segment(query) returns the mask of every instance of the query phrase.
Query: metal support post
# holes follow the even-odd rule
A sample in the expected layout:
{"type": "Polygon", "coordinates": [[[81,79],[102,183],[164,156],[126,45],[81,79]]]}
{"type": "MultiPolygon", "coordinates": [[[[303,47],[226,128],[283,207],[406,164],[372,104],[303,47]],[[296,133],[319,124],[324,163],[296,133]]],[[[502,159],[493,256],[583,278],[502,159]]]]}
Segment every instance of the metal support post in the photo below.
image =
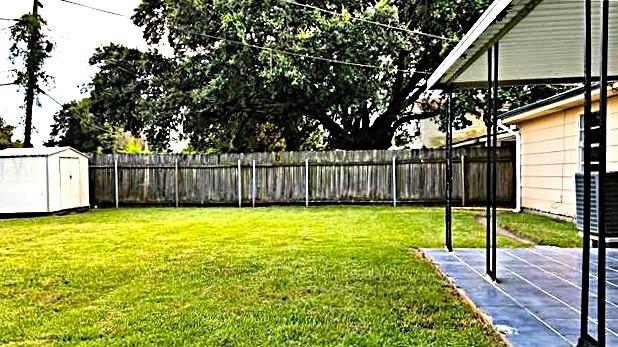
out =
{"type": "Polygon", "coordinates": [[[581,303],[580,332],[580,337],[578,342],[578,346],[583,346],[590,345],[593,339],[589,334],[588,330],[590,290],[590,226],[591,188],[590,184],[591,178],[590,151],[591,145],[590,132],[592,111],[591,113],[592,101],[592,63],[591,0],[584,0],[585,24],[584,67],[585,100],[584,107],[584,142],[583,165],[584,186],[583,199],[583,223],[582,268],[581,303]]]}
{"type": "Polygon", "coordinates": [[[119,182],[118,167],[117,156],[118,155],[114,154],[114,185],[115,203],[115,207],[119,209],[119,182]]]}
{"type": "Polygon", "coordinates": [[[491,153],[492,132],[493,128],[492,123],[492,91],[491,93],[492,85],[492,67],[493,63],[492,54],[492,49],[489,49],[487,53],[488,57],[488,79],[487,102],[485,120],[487,134],[486,138],[487,144],[486,183],[486,261],[486,274],[492,277],[491,264],[491,230],[492,220],[491,211],[492,213],[491,204],[491,182],[492,184],[491,176],[492,172],[491,167],[492,158],[491,153]]]}
{"type": "Polygon", "coordinates": [[[176,158],[175,161],[175,169],[174,173],[175,185],[175,206],[178,207],[179,207],[179,175],[178,158],[176,158]]]}
{"type": "Polygon", "coordinates": [[[498,94],[499,88],[499,42],[496,42],[494,46],[493,59],[493,88],[492,107],[492,136],[493,136],[491,149],[492,153],[492,185],[491,183],[492,194],[491,198],[492,202],[492,238],[491,242],[492,246],[492,269],[493,281],[497,280],[497,173],[497,143],[498,121],[498,108],[499,98],[498,94]]]}
{"type": "Polygon", "coordinates": [[[452,174],[453,176],[452,167],[452,92],[449,90],[448,97],[447,115],[446,134],[446,172],[445,176],[446,196],[445,226],[446,230],[445,245],[449,252],[453,252],[452,241],[452,174]]]}
{"type": "Polygon", "coordinates": [[[392,189],[393,203],[393,207],[397,207],[397,188],[396,169],[396,156],[395,154],[392,158],[392,189]]]}
{"type": "Polygon", "coordinates": [[[237,173],[238,199],[238,204],[239,208],[242,207],[242,174],[241,159],[238,159],[237,173]]]}
{"type": "Polygon", "coordinates": [[[307,208],[309,205],[309,161],[307,158],[305,161],[305,204],[307,208]]]}
{"type": "Polygon", "coordinates": [[[257,194],[256,187],[256,162],[254,159],[252,162],[252,205],[253,209],[255,207],[256,197],[256,192],[257,194]]]}
{"type": "Polygon", "coordinates": [[[599,346],[606,346],[606,230],[605,189],[607,158],[607,104],[608,68],[608,42],[609,30],[608,25],[609,13],[609,0],[603,0],[601,4],[601,23],[600,41],[601,45],[600,56],[600,84],[599,107],[599,132],[601,135],[599,141],[599,152],[601,155],[599,159],[598,188],[598,203],[599,205],[597,213],[598,217],[598,285],[597,302],[598,338],[599,346]]]}

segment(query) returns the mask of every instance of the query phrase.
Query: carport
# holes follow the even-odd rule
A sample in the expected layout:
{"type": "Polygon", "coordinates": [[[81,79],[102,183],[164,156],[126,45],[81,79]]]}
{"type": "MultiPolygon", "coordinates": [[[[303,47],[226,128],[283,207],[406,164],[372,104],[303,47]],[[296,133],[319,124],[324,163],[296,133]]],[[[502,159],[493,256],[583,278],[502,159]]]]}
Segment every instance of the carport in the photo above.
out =
{"type": "MultiPolygon", "coordinates": [[[[541,84],[583,83],[585,87],[583,172],[584,182],[591,182],[591,171],[598,171],[598,187],[604,187],[606,178],[607,88],[601,88],[598,114],[593,116],[591,92],[593,82],[607,87],[608,81],[618,79],[618,22],[609,20],[611,12],[617,19],[618,2],[606,0],[495,0],[427,81],[427,89],[442,90],[450,95],[458,89],[473,88],[488,88],[488,97],[485,115],[488,149],[487,165],[486,248],[484,254],[467,251],[460,253],[455,252],[441,261],[440,255],[430,255],[448,276],[448,259],[459,259],[471,271],[483,272],[491,282],[498,284],[513,269],[505,267],[504,272],[499,272],[498,265],[535,267],[543,264],[521,264],[521,259],[529,263],[525,256],[498,251],[497,238],[496,173],[495,151],[498,128],[498,91],[500,87],[541,84]],[[483,259],[484,267],[479,271],[478,258],[483,259]],[[507,258],[501,263],[498,257],[503,255],[507,258]],[[599,158],[593,158],[593,153],[600,153],[599,158]]],[[[581,271],[578,281],[580,323],[577,344],[581,346],[607,346],[606,333],[615,331],[606,327],[607,279],[607,265],[605,209],[604,189],[598,189],[598,251],[591,252],[591,186],[586,183],[583,194],[583,240],[579,258],[570,262],[571,272],[576,265],[581,271]],[[596,299],[596,318],[590,317],[591,298],[596,299]],[[598,334],[588,330],[591,320],[598,329],[598,334]],[[591,285],[597,292],[591,291],[590,275],[597,281],[591,285]],[[597,270],[591,275],[591,261],[597,270]]],[[[453,238],[451,218],[452,202],[452,130],[447,130],[446,210],[446,249],[453,253],[453,238]]],[[[566,254],[550,256],[544,262],[562,262],[561,258],[573,255],[566,254]]],[[[538,273],[547,273],[548,277],[559,276],[552,268],[538,268],[538,273]]],[[[497,310],[495,315],[508,314],[506,310],[497,310]]],[[[449,96],[449,123],[452,112],[449,96]]],[[[508,293],[503,285],[495,287],[508,293]]],[[[550,330],[565,331],[549,325],[550,330]]],[[[568,306],[570,302],[559,300],[568,306]]],[[[536,313],[532,317],[539,318],[536,313]]]]}

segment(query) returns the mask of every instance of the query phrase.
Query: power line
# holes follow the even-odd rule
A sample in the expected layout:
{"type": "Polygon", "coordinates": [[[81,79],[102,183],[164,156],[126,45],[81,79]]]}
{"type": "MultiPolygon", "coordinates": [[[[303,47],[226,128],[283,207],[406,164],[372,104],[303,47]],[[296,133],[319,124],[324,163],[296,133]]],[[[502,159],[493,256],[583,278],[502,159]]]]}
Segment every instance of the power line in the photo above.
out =
{"type": "Polygon", "coordinates": [[[1,21],[19,21],[19,19],[9,18],[0,18],[1,21]]]}
{"type": "MultiPolygon", "coordinates": [[[[256,49],[299,57],[302,58],[317,60],[331,63],[364,68],[383,69],[383,66],[361,63],[351,62],[335,59],[328,58],[293,52],[278,48],[272,48],[246,43],[240,41],[203,33],[191,32],[185,29],[174,27],[174,29],[188,33],[213,39],[223,40],[230,43],[250,47],[256,49]]],[[[71,4],[84,7],[93,10],[124,17],[130,18],[129,16],[83,4],[68,0],[60,0],[60,1],[71,4]]],[[[428,71],[395,69],[396,72],[401,72],[415,74],[424,74],[429,75],[432,73],[428,71]]],[[[288,0],[279,0],[282,1],[290,1],[288,0]]]]}
{"type": "Polygon", "coordinates": [[[0,86],[6,86],[15,85],[18,83],[14,82],[8,82],[6,83],[0,83],[0,86]]]}
{"type": "Polygon", "coordinates": [[[84,4],[68,0],[61,0],[59,1],[82,7],[101,12],[117,16],[123,17],[130,18],[130,16],[111,11],[99,8],[84,4]]]}
{"type": "MultiPolygon", "coordinates": [[[[377,69],[383,69],[384,67],[378,65],[350,62],[341,60],[309,55],[300,53],[297,53],[277,48],[273,48],[267,47],[246,43],[236,40],[224,38],[224,37],[207,34],[194,32],[190,32],[192,34],[225,41],[231,43],[257,49],[294,56],[302,58],[312,59],[332,63],[357,67],[377,69]]],[[[429,75],[432,73],[428,71],[399,69],[395,68],[395,72],[401,72],[415,74],[424,74],[429,75]]],[[[174,28],[178,30],[188,32],[188,31],[177,28],[174,28]]]]}
{"type": "MultiPolygon", "coordinates": [[[[355,16],[351,16],[352,19],[363,22],[379,26],[385,28],[392,29],[405,32],[413,35],[417,35],[429,37],[437,39],[445,40],[450,41],[456,41],[456,40],[439,35],[431,34],[427,33],[417,30],[412,30],[405,28],[384,23],[370,20],[355,16]]],[[[337,16],[341,15],[340,13],[315,6],[306,4],[299,3],[295,1],[289,0],[278,0],[281,2],[304,8],[321,12],[326,13],[337,16]]]]}
{"type": "Polygon", "coordinates": [[[64,105],[62,104],[49,94],[40,88],[38,88],[39,92],[40,92],[45,95],[57,104],[62,107],[64,107],[64,105]]]}

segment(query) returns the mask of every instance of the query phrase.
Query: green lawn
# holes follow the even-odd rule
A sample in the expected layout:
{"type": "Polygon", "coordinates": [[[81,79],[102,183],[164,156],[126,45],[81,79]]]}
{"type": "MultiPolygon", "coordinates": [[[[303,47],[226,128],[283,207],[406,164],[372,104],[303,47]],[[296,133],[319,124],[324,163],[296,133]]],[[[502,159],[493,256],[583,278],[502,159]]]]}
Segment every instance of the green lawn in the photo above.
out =
{"type": "Polygon", "coordinates": [[[575,224],[571,222],[562,221],[543,216],[527,213],[521,213],[517,214],[508,212],[499,213],[498,222],[501,227],[536,243],[542,245],[562,247],[582,247],[582,240],[578,233],[575,224]]]}
{"type": "MultiPolygon", "coordinates": [[[[0,344],[36,345],[43,344],[124,345],[143,344],[166,345],[192,344],[196,345],[297,346],[323,345],[404,346],[492,346],[501,344],[498,335],[474,317],[470,309],[461,302],[432,266],[412,250],[423,247],[443,247],[443,209],[372,207],[336,207],[300,208],[226,209],[137,209],[103,210],[66,216],[16,220],[0,220],[0,344]]],[[[472,212],[455,212],[455,247],[483,247],[485,230],[476,223],[472,212]]],[[[500,239],[500,246],[519,246],[515,241],[500,239]]]]}

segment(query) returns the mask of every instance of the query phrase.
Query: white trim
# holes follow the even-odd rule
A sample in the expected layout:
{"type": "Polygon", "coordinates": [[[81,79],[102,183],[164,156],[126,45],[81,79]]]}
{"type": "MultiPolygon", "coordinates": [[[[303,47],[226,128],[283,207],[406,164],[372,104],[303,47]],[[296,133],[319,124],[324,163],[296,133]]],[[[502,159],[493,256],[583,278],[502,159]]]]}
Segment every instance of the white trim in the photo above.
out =
{"type": "Polygon", "coordinates": [[[509,127],[505,126],[500,119],[498,122],[498,127],[515,137],[516,141],[516,151],[515,155],[516,159],[516,197],[516,207],[512,212],[518,213],[522,212],[522,174],[521,155],[522,151],[521,150],[522,146],[521,133],[518,131],[514,130],[509,127]]]}

